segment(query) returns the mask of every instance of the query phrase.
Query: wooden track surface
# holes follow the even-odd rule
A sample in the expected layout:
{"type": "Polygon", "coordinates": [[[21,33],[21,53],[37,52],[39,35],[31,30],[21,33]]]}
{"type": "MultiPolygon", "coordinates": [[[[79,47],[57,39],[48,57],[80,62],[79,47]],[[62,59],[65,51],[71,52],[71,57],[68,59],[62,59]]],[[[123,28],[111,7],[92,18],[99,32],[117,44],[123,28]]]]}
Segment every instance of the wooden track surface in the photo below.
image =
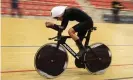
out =
{"type": "MultiPolygon", "coordinates": [[[[14,18],[2,17],[1,38],[1,44],[2,42],[1,48],[2,52],[1,53],[1,65],[2,69],[1,73],[2,80],[47,80],[41,76],[35,71],[34,64],[34,56],[39,47],[47,43],[52,42],[54,41],[49,41],[48,38],[56,36],[56,31],[49,29],[48,29],[44,26],[45,21],[51,21],[58,24],[61,22],[57,22],[51,19],[48,20],[44,19],[24,19],[14,18]]],[[[88,73],[87,70],[75,68],[77,67],[74,64],[74,59],[68,52],[69,58],[69,62],[68,67],[65,72],[58,77],[51,80],[107,80],[111,79],[113,80],[117,79],[124,80],[130,79],[128,80],[133,80],[133,25],[131,24],[121,24],[101,23],[95,23],[96,28],[97,26],[97,31],[93,32],[91,37],[90,44],[94,43],[99,42],[105,43],[110,49],[112,53],[112,61],[111,65],[104,74],[100,75],[93,75],[88,73]]],[[[71,39],[66,42],[76,51],[77,51],[77,47],[75,47],[75,44],[71,39]]],[[[68,26],[68,27],[63,33],[64,35],[68,35],[67,30],[75,24],[77,22],[71,22],[68,26]]]]}

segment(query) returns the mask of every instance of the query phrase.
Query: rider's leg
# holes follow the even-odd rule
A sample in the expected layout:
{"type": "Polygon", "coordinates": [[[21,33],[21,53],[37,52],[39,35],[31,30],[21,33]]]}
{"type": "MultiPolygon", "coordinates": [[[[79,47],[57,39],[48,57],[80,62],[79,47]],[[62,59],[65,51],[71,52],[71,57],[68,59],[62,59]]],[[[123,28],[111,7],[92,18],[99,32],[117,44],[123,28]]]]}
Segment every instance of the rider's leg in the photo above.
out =
{"type": "MultiPolygon", "coordinates": [[[[79,39],[81,42],[81,44],[87,32],[85,29],[84,31],[77,32],[79,33],[77,34],[79,38],[79,39]]],[[[77,55],[82,56],[82,55],[86,50],[85,51],[85,46],[83,45],[84,46],[83,49],[81,48],[78,49],[81,50],[77,55]]],[[[78,44],[77,45],[78,47],[78,44]]]]}
{"type": "Polygon", "coordinates": [[[82,42],[87,32],[87,30],[82,31],[78,32],[77,36],[78,36],[81,41],[82,42]]]}
{"type": "Polygon", "coordinates": [[[79,50],[79,55],[78,55],[80,58],[85,51],[85,49],[81,41],[77,35],[75,33],[77,32],[72,28],[71,27],[68,31],[68,33],[73,40],[75,41],[77,46],[78,46],[79,50]]]}
{"type": "Polygon", "coordinates": [[[82,41],[87,31],[88,30],[90,30],[88,29],[92,27],[88,25],[90,24],[89,21],[84,21],[86,22],[82,22],[69,29],[68,34],[69,32],[69,34],[76,43],[77,47],[78,45],[79,51],[78,55],[81,57],[84,52],[86,51],[84,45],[83,47],[82,41]],[[78,36],[74,33],[78,32],[78,36]],[[86,26],[87,25],[89,26],[86,26]]]}

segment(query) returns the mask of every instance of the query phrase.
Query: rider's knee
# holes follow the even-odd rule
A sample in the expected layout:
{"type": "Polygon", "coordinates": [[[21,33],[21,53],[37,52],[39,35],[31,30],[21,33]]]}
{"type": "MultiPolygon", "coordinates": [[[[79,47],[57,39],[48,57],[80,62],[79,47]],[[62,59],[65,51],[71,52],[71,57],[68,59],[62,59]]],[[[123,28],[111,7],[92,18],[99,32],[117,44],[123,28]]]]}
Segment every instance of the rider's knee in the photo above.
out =
{"type": "Polygon", "coordinates": [[[75,34],[75,30],[72,28],[71,27],[68,31],[68,33],[71,37],[72,34],[75,34]]]}

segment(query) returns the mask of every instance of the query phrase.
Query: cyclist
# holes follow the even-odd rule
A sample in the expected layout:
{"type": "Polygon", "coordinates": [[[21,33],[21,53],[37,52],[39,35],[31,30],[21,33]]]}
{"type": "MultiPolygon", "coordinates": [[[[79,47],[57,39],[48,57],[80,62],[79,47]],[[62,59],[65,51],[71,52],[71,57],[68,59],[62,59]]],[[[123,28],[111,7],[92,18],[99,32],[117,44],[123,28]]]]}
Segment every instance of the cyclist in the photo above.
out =
{"type": "Polygon", "coordinates": [[[53,7],[51,11],[51,14],[52,18],[56,19],[60,21],[61,21],[61,25],[57,25],[51,22],[47,22],[45,23],[47,28],[51,28],[57,30],[59,30],[59,26],[60,27],[64,28],[62,29],[65,30],[67,26],[69,21],[75,21],[79,22],[79,23],[69,29],[68,32],[69,36],[75,41],[78,48],[79,48],[79,52],[78,52],[77,56],[82,57],[82,54],[85,53],[86,50],[85,49],[82,43],[83,39],[85,36],[88,30],[93,27],[93,21],[91,17],[86,13],[82,10],[74,7],[60,6],[55,6],[57,7],[53,7]],[[76,34],[77,32],[77,36],[76,34]]]}

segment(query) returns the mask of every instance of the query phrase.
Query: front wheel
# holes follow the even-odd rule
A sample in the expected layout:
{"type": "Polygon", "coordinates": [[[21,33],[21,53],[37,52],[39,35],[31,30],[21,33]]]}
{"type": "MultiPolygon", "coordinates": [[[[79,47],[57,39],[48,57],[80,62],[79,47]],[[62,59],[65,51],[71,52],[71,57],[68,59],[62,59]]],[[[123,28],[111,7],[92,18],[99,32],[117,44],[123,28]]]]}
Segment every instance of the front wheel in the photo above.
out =
{"type": "Polygon", "coordinates": [[[104,44],[100,43],[96,43],[89,46],[91,47],[91,48],[94,53],[90,52],[92,51],[88,49],[90,48],[88,48],[87,47],[88,51],[84,56],[84,61],[86,61],[85,65],[88,71],[93,73],[94,72],[101,71],[99,70],[104,70],[109,67],[109,64],[110,66],[112,56],[110,51],[108,47],[104,44]]]}
{"type": "Polygon", "coordinates": [[[56,48],[57,44],[55,43],[49,43],[45,45],[40,48],[37,52],[35,56],[34,64],[37,72],[41,75],[46,77],[47,78],[53,78],[59,75],[66,69],[68,62],[68,56],[66,50],[60,45],[58,49],[56,48]]]}

